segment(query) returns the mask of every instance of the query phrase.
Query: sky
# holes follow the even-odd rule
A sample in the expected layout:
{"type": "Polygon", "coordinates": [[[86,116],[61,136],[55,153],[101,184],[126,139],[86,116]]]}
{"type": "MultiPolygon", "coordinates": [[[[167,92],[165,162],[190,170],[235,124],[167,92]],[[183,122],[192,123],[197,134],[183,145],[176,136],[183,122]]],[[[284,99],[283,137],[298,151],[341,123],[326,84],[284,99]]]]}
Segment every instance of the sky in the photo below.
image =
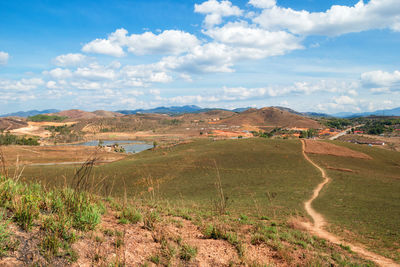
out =
{"type": "Polygon", "coordinates": [[[94,1],[84,0],[55,1],[51,0],[24,0],[14,1],[0,0],[0,114],[37,109],[52,109],[115,110],[190,105],[225,108],[279,106],[289,107],[296,110],[328,113],[349,112],[362,112],[400,107],[400,0],[230,0],[98,0],[94,1]]]}

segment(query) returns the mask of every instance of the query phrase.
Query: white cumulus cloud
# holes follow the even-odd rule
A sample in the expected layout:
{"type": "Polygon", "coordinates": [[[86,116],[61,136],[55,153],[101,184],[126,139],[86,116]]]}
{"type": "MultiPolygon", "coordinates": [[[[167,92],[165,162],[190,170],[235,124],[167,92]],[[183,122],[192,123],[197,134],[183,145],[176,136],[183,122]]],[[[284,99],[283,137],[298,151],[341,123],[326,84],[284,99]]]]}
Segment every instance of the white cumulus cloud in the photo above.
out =
{"type": "Polygon", "coordinates": [[[289,51],[303,48],[300,43],[301,39],[284,31],[270,31],[255,27],[254,25],[249,25],[245,22],[234,22],[225,24],[223,27],[216,27],[203,32],[216,41],[236,48],[236,53],[241,53],[240,57],[253,58],[261,58],[285,54],[289,51]]]}
{"type": "Polygon", "coordinates": [[[0,80],[0,90],[5,91],[27,91],[38,88],[39,86],[44,85],[45,82],[40,78],[34,78],[28,79],[22,78],[24,79],[16,80],[0,80]]]}
{"type": "Polygon", "coordinates": [[[83,52],[90,53],[101,54],[113,56],[117,57],[121,57],[125,55],[125,53],[122,48],[120,44],[110,41],[112,40],[106,39],[96,39],[84,45],[82,49],[83,52]]]}
{"type": "Polygon", "coordinates": [[[240,16],[244,13],[239,7],[235,6],[229,1],[225,0],[221,1],[213,0],[209,0],[200,4],[195,4],[195,12],[203,14],[206,14],[205,20],[204,22],[207,27],[211,27],[222,23],[222,18],[230,16],[240,16]]]}
{"type": "Polygon", "coordinates": [[[400,89],[400,71],[396,70],[395,71],[391,73],[380,70],[375,70],[377,71],[366,72],[361,74],[361,81],[364,86],[368,88],[372,88],[375,89],[375,92],[384,91],[390,89],[388,88],[396,89],[400,89]]]}
{"type": "Polygon", "coordinates": [[[346,95],[341,95],[343,96],[335,97],[334,96],[334,100],[336,104],[343,105],[355,105],[356,103],[356,101],[352,98],[346,95]]]}
{"type": "Polygon", "coordinates": [[[249,3],[255,7],[260,8],[270,8],[276,5],[276,0],[250,0],[249,3]]]}
{"type": "Polygon", "coordinates": [[[201,43],[194,35],[182,31],[176,30],[167,30],[157,35],[151,32],[146,32],[142,34],[133,34],[127,37],[126,41],[129,52],[140,55],[151,54],[180,54],[189,51],[193,47],[201,43]]]}
{"type": "Polygon", "coordinates": [[[55,64],[57,66],[63,67],[74,66],[78,65],[85,61],[87,57],[85,55],[78,53],[70,53],[68,54],[60,55],[53,59],[53,64],[55,64]]]}
{"type": "Polygon", "coordinates": [[[58,68],[56,68],[49,71],[44,71],[43,73],[44,75],[48,75],[52,77],[52,78],[59,79],[65,79],[71,77],[72,77],[72,72],[68,69],[58,68]]]}
{"type": "Polygon", "coordinates": [[[128,31],[122,28],[117,30],[109,35],[107,39],[96,39],[85,45],[82,49],[83,52],[102,54],[118,57],[124,56],[125,54],[124,48],[127,48],[129,52],[139,55],[156,54],[180,54],[189,51],[194,46],[200,44],[200,42],[196,36],[180,30],[166,30],[157,35],[151,32],[146,32],[142,34],[134,34],[128,35],[128,31]]]}
{"type": "MultiPolygon", "coordinates": [[[[260,15],[255,17],[253,21],[266,29],[273,30],[280,30],[284,29],[295,34],[308,35],[314,35],[335,36],[353,32],[359,32],[374,29],[390,28],[393,30],[399,30],[400,20],[400,6],[398,0],[370,0],[366,5],[362,0],[353,6],[348,6],[334,5],[325,12],[311,12],[304,10],[299,11],[288,8],[279,7],[278,5],[268,6],[262,11],[260,15]]],[[[253,1],[256,2],[265,2],[263,1],[253,1]]]]}

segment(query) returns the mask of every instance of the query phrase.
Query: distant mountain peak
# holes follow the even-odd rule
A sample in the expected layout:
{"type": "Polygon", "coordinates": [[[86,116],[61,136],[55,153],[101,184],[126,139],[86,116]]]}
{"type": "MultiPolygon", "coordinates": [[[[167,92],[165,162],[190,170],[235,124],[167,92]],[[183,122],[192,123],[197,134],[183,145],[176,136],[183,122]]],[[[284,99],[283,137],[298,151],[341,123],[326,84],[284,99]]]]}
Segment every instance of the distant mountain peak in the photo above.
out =
{"type": "Polygon", "coordinates": [[[60,111],[61,110],[53,109],[47,109],[45,110],[37,110],[23,111],[19,111],[17,112],[0,115],[0,117],[26,117],[38,115],[43,114],[52,113],[56,113],[60,111]]]}

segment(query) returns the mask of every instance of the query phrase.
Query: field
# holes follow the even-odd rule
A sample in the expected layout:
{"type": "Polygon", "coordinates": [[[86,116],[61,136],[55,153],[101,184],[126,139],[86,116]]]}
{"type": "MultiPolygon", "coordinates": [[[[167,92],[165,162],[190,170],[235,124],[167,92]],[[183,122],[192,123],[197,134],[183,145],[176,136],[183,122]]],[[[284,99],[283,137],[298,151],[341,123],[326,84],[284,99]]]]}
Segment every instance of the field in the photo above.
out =
{"type": "Polygon", "coordinates": [[[347,148],[342,146],[338,146],[334,144],[330,143],[317,141],[313,140],[306,140],[305,143],[305,152],[307,153],[314,154],[331,155],[341,157],[348,157],[365,159],[369,160],[373,158],[364,153],[358,152],[347,148]]]}
{"type": "Polygon", "coordinates": [[[71,146],[21,146],[13,145],[11,146],[4,146],[1,148],[8,165],[13,165],[17,164],[23,165],[28,164],[26,165],[61,163],[76,162],[80,163],[86,161],[89,156],[95,153],[100,161],[108,162],[122,159],[127,156],[124,154],[111,152],[107,152],[103,150],[97,150],[96,147],[71,146]]]}
{"type": "MultiPolygon", "coordinates": [[[[300,246],[307,249],[305,259],[315,259],[315,250],[320,258],[314,262],[333,262],[341,266],[345,266],[354,260],[360,264],[359,260],[347,256],[346,261],[335,254],[345,255],[345,251],[327,252],[320,252],[326,249],[317,239],[304,236],[287,226],[310,220],[303,207],[304,201],[308,199],[316,185],[322,181],[320,174],[302,155],[301,144],[298,140],[287,140],[252,138],[251,139],[214,141],[205,139],[200,139],[186,144],[142,152],[112,163],[96,166],[90,176],[94,184],[102,183],[97,193],[119,199],[126,197],[135,204],[150,201],[163,210],[167,207],[168,213],[190,218],[200,217],[201,225],[207,222],[228,224],[230,228],[237,232],[241,241],[246,242],[250,252],[254,249],[261,253],[268,253],[249,241],[259,236],[258,230],[248,230],[258,226],[261,217],[278,226],[267,246],[281,246],[290,254],[285,261],[292,262],[300,246]],[[221,203],[220,191],[221,187],[226,198],[226,216],[216,216],[221,203]]],[[[399,153],[365,146],[359,146],[335,141],[329,142],[337,146],[325,146],[338,151],[343,146],[355,151],[368,155],[371,159],[337,156],[320,154],[309,154],[310,158],[327,171],[332,180],[312,205],[329,221],[328,229],[351,242],[360,242],[373,251],[399,261],[399,210],[400,196],[399,153]]],[[[71,180],[78,166],[27,166],[23,174],[23,181],[39,181],[47,188],[58,187],[71,180]]],[[[280,259],[285,258],[280,251],[280,259]]],[[[305,260],[297,263],[305,265],[305,260]]]]}
{"type": "MultiPolygon", "coordinates": [[[[191,143],[154,151],[146,151],[117,162],[96,167],[95,171],[97,179],[107,178],[108,184],[115,180],[113,192],[114,196],[122,196],[126,184],[128,196],[133,197],[142,195],[152,187],[160,198],[173,202],[195,203],[208,209],[216,194],[215,183],[217,175],[217,167],[220,174],[224,191],[232,203],[232,212],[239,213],[243,212],[253,215],[259,213],[271,216],[274,209],[281,217],[296,214],[303,214],[302,200],[306,199],[320,179],[316,170],[306,162],[302,156],[300,142],[289,140],[283,142],[279,140],[248,139],[246,140],[231,140],[217,141],[201,140],[191,143]],[[271,204],[267,193],[274,196],[271,204]]],[[[74,166],[30,166],[25,169],[24,176],[38,179],[46,183],[53,184],[59,181],[64,182],[63,176],[72,177],[74,166]]]]}
{"type": "Polygon", "coordinates": [[[321,193],[320,197],[314,202],[315,209],[322,213],[331,224],[331,231],[345,237],[349,240],[356,240],[366,245],[372,250],[400,261],[400,179],[400,154],[396,152],[363,146],[339,142],[334,142],[334,144],[346,147],[366,154],[373,158],[372,160],[347,157],[340,157],[329,155],[310,155],[311,159],[327,170],[328,176],[333,180],[321,193]]]}

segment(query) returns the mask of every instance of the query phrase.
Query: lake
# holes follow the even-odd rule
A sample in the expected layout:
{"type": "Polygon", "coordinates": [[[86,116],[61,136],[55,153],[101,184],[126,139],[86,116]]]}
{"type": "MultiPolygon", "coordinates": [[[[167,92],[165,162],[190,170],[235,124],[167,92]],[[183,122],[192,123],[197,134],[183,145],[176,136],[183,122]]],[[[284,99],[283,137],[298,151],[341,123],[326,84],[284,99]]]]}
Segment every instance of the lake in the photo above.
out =
{"type": "MultiPolygon", "coordinates": [[[[139,153],[139,152],[153,148],[153,144],[148,143],[140,141],[122,140],[102,140],[102,145],[104,146],[117,144],[125,149],[126,153],[139,153]]],[[[90,141],[82,143],[76,144],[74,145],[89,146],[98,146],[100,141],[96,140],[94,141],[90,141]]]]}

